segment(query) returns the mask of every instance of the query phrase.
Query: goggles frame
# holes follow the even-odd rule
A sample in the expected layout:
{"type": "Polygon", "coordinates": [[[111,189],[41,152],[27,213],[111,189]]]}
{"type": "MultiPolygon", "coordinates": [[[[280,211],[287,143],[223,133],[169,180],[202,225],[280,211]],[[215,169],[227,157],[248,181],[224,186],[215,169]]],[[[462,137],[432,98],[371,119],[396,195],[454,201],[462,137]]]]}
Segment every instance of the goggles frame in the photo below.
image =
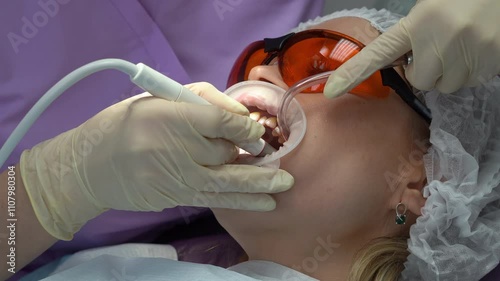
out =
{"type": "MultiPolygon", "coordinates": [[[[296,43],[304,40],[308,38],[329,38],[335,40],[347,40],[357,46],[360,50],[366,46],[353,38],[341,33],[328,30],[317,29],[303,31],[298,33],[290,33],[280,37],[274,38],[266,38],[252,43],[244,49],[235,62],[228,78],[228,87],[238,82],[245,81],[245,76],[247,76],[250,69],[258,65],[267,65],[275,58],[280,60],[280,56],[296,43]],[[250,58],[260,50],[267,54],[259,64],[252,64],[249,69],[248,63],[250,58]]],[[[408,84],[399,75],[392,67],[407,64],[411,58],[404,56],[391,64],[379,70],[381,77],[382,85],[393,89],[403,100],[407,104],[416,112],[429,124],[432,119],[431,111],[426,107],[424,103],[417,98],[408,84]]],[[[281,62],[278,61],[280,72],[283,77],[283,74],[281,62]]],[[[330,71],[335,69],[326,69],[324,72],[330,71]]]]}

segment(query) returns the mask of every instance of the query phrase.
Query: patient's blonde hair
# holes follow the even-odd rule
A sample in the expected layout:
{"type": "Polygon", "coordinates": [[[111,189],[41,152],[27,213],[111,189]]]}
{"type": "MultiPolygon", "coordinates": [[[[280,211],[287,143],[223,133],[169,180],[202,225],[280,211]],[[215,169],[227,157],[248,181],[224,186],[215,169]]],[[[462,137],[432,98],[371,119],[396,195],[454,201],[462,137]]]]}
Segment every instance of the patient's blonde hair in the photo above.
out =
{"type": "Polygon", "coordinates": [[[404,268],[404,263],[406,261],[409,254],[407,241],[408,237],[382,237],[373,240],[360,250],[355,257],[348,277],[348,281],[397,281],[404,268]]]}

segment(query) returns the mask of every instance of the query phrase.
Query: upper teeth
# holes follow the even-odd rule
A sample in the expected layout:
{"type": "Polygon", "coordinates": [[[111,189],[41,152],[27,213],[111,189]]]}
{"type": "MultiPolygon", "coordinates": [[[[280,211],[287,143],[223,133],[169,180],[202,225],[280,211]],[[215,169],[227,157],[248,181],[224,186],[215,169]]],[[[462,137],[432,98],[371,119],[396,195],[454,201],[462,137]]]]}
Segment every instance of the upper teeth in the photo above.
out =
{"type": "Polygon", "coordinates": [[[250,118],[255,121],[259,122],[260,124],[265,125],[270,128],[274,130],[277,126],[277,118],[272,116],[271,117],[267,117],[264,112],[253,112],[251,113],[250,114],[250,118]]]}
{"type": "Polygon", "coordinates": [[[271,116],[272,117],[267,117],[264,112],[251,112],[249,117],[253,120],[271,129],[272,129],[272,136],[277,137],[278,137],[278,141],[281,143],[285,142],[284,138],[281,135],[280,128],[276,125],[278,124],[277,120],[277,117],[271,116]]]}
{"type": "Polygon", "coordinates": [[[274,129],[277,127],[277,118],[275,117],[270,117],[265,121],[265,125],[266,125],[271,128],[274,129]]]}
{"type": "Polygon", "coordinates": [[[249,116],[252,120],[257,121],[260,119],[261,113],[262,112],[251,112],[249,116]]]}

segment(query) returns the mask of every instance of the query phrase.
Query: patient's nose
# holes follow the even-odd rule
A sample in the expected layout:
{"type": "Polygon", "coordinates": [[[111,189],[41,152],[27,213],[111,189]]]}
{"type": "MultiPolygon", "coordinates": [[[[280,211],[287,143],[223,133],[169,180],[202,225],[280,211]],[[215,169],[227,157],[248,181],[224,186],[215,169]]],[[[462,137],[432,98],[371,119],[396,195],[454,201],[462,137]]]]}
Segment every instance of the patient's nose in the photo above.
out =
{"type": "Polygon", "coordinates": [[[248,80],[256,80],[269,82],[283,88],[283,89],[287,90],[289,87],[285,84],[279,71],[278,65],[277,64],[275,65],[264,65],[256,66],[251,69],[249,73],[248,80]]]}

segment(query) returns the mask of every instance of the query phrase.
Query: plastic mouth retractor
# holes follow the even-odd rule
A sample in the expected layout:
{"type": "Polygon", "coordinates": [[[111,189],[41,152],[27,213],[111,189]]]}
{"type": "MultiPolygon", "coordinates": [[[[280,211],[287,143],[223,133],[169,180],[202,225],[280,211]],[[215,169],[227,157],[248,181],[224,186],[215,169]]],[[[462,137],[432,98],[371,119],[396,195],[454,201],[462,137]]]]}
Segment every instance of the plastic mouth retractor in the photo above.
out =
{"type": "MultiPolygon", "coordinates": [[[[285,114],[278,118],[286,119],[286,123],[288,126],[288,134],[285,143],[277,151],[262,157],[253,157],[249,155],[245,155],[245,157],[240,157],[236,162],[240,164],[248,164],[252,165],[279,168],[281,158],[293,150],[302,140],[306,131],[306,116],[298,101],[292,98],[288,102],[288,107],[285,114]]],[[[285,96],[286,91],[276,85],[260,81],[244,81],[236,84],[226,90],[224,93],[248,107],[254,106],[275,116],[278,115],[278,111],[285,96]]]]}

